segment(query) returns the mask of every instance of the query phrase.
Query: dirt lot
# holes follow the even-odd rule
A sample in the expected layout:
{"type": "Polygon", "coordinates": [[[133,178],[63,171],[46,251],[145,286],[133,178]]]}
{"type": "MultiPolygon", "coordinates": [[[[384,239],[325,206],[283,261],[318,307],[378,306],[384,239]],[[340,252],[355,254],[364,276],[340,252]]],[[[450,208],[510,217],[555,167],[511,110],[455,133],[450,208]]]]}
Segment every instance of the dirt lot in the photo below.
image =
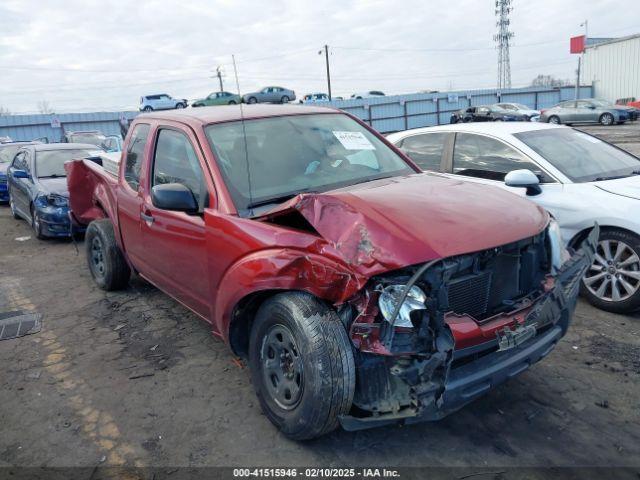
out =
{"type": "MultiPolygon", "coordinates": [[[[293,465],[350,466],[640,466],[640,315],[624,316],[603,313],[580,301],[571,330],[549,358],[451,417],[437,423],[378,429],[354,433],[339,431],[313,442],[295,443],[280,436],[261,413],[244,366],[233,358],[225,345],[212,337],[206,325],[177,303],[137,278],[125,292],[105,293],[94,286],[86,267],[82,244],[79,257],[72,243],[64,241],[15,240],[32,234],[26,222],[13,220],[7,207],[0,208],[0,311],[33,310],[44,314],[41,333],[0,342],[0,466],[80,466],[113,465],[166,466],[288,466],[293,465]]],[[[622,146],[640,154],[640,126],[592,128],[586,130],[616,138],[622,146]]]]}

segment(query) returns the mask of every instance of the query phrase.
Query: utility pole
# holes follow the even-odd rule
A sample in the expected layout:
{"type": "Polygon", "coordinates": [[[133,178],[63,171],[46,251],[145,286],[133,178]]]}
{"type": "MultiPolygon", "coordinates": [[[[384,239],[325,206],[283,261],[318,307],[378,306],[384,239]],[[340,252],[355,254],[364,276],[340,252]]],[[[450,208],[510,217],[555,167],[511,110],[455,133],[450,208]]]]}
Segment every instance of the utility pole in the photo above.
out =
{"type": "Polygon", "coordinates": [[[515,34],[509,30],[510,21],[508,16],[512,10],[511,4],[512,0],[495,0],[495,14],[498,18],[496,25],[499,31],[493,36],[494,40],[497,44],[498,54],[498,80],[497,85],[499,92],[504,88],[511,88],[510,56],[509,51],[510,40],[515,34]]]}
{"type": "Polygon", "coordinates": [[[220,92],[224,92],[222,76],[223,75],[222,70],[222,66],[219,65],[216,69],[216,75],[219,81],[220,91],[220,92]]]}
{"type": "Polygon", "coordinates": [[[326,65],[327,84],[328,88],[328,96],[330,101],[332,99],[331,86],[330,73],[329,60],[328,45],[324,45],[323,49],[318,52],[318,54],[322,54],[324,49],[326,65]]]}
{"type": "MultiPolygon", "coordinates": [[[[577,76],[576,80],[575,93],[575,99],[578,100],[580,95],[580,77],[582,62],[583,57],[584,59],[584,47],[583,51],[578,58],[578,66],[576,72],[577,76]]],[[[585,28],[585,33],[584,46],[586,47],[588,39],[588,19],[579,25],[585,28]]]]}

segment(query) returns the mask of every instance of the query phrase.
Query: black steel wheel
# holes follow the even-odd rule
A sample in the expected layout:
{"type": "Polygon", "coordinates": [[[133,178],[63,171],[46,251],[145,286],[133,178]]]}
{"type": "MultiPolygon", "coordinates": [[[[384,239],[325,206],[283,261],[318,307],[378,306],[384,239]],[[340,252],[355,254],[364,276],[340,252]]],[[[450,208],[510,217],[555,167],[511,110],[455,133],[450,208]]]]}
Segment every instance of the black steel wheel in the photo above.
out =
{"type": "Polygon", "coordinates": [[[97,285],[104,290],[110,291],[124,288],[128,283],[131,272],[129,267],[116,241],[113,226],[109,219],[100,219],[90,223],[85,235],[86,252],[88,265],[93,278],[97,285]]]}
{"type": "Polygon", "coordinates": [[[355,369],[352,347],[346,331],[335,311],[312,295],[300,292],[288,292],[279,294],[265,301],[258,310],[250,332],[249,360],[253,385],[262,408],[268,419],[288,437],[298,440],[315,438],[333,430],[339,425],[338,417],[348,413],[351,407],[355,386],[355,369]]]}

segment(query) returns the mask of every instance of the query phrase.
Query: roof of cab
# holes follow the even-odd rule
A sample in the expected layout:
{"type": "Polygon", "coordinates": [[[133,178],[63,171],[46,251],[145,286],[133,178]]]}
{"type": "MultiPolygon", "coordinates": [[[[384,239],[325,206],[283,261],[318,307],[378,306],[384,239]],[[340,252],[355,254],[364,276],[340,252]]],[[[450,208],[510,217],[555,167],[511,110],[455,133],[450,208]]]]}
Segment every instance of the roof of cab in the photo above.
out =
{"type": "Polygon", "coordinates": [[[338,113],[337,109],[325,107],[294,105],[258,104],[250,105],[229,105],[160,111],[142,114],[135,118],[142,121],[146,118],[179,122],[192,125],[201,125],[233,121],[272,117],[294,115],[338,113]]]}

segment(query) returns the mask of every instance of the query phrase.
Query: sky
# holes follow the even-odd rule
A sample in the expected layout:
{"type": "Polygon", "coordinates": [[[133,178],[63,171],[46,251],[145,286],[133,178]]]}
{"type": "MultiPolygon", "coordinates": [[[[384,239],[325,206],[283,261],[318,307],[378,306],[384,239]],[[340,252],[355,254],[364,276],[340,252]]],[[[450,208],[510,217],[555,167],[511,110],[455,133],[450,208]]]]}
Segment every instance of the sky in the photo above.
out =
{"type": "MultiPolygon", "coordinates": [[[[56,112],[116,111],[137,109],[141,95],[163,93],[193,101],[219,89],[214,69],[221,64],[225,90],[237,92],[231,54],[236,56],[240,92],[247,93],[272,84],[294,89],[297,95],[327,91],[324,55],[318,55],[325,44],[329,46],[333,95],[349,96],[358,91],[381,90],[388,94],[490,88],[497,86],[497,54],[493,37],[496,31],[493,0],[312,0],[165,0],[110,1],[106,0],[1,0],[0,5],[0,107],[13,113],[37,113],[41,102],[45,102],[56,112]]],[[[512,0],[511,29],[515,34],[510,49],[513,86],[527,86],[538,73],[573,80],[578,58],[569,54],[569,37],[584,33],[583,21],[587,19],[589,37],[616,37],[640,33],[640,1],[634,0],[512,0]]]]}

